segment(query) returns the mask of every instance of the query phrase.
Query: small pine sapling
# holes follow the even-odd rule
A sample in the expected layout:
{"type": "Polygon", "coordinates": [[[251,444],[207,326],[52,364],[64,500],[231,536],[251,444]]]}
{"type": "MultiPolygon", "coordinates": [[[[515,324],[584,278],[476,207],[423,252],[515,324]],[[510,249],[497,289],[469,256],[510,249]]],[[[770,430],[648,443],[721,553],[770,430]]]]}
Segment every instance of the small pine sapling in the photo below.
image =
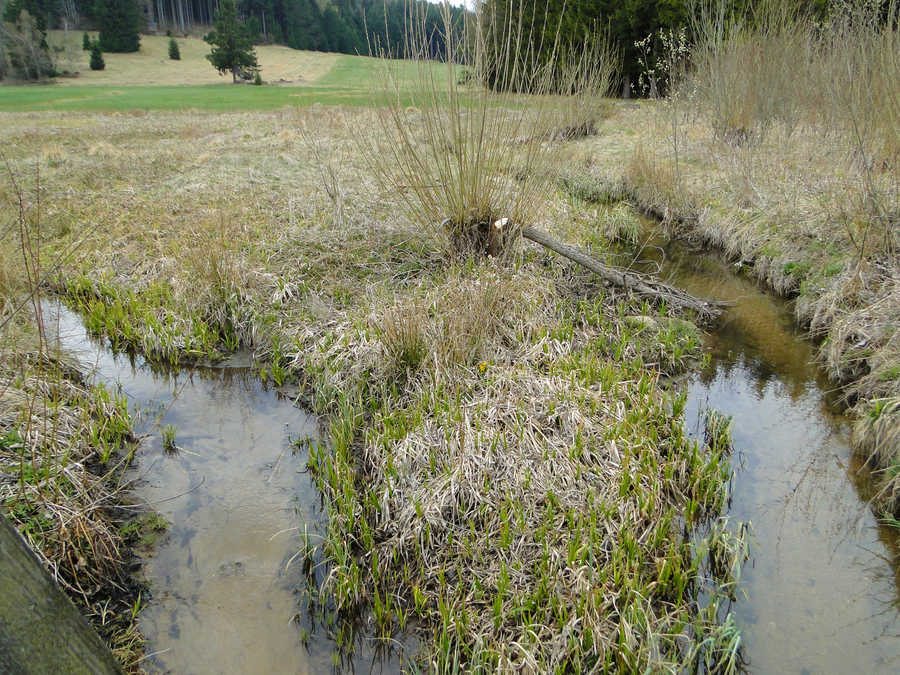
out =
{"type": "Polygon", "coordinates": [[[104,70],[105,68],[105,62],[103,58],[102,52],[98,43],[94,43],[91,48],[90,69],[95,71],[104,70]]]}
{"type": "Polygon", "coordinates": [[[169,42],[168,51],[170,60],[180,60],[180,50],[178,44],[174,38],[170,38],[169,42]]]}

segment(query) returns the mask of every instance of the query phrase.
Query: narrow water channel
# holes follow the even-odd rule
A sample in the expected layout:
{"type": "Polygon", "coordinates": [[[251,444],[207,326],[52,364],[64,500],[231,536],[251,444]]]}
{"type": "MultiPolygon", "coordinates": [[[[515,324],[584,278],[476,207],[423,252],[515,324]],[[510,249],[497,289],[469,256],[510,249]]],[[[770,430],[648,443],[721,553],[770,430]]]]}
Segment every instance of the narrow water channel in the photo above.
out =
{"type": "Polygon", "coordinates": [[[790,303],[762,291],[759,286],[717,255],[694,250],[680,242],[651,238],[639,252],[624,260],[624,264],[655,273],[693,294],[735,303],[705,342],[713,360],[706,370],[689,378],[686,422],[692,433],[702,433],[704,410],[714,408],[733,417],[734,475],[730,518],[753,523],[752,557],[744,569],[742,588],[746,594],[734,606],[744,639],[752,673],[900,673],[900,605],[897,530],[878,524],[866,502],[870,479],[852,455],[849,444],[850,421],[836,411],[837,396],[814,362],[814,347],[794,330],[790,303]]]}
{"type": "MultiPolygon", "coordinates": [[[[304,584],[299,563],[288,564],[301,546],[304,524],[312,535],[320,516],[318,491],[304,472],[307,457],[303,442],[317,437],[316,420],[262,385],[247,358],[235,357],[216,368],[164,371],[116,354],[88,336],[79,317],[56,301],[47,300],[47,325],[58,329],[61,345],[91,371],[94,378],[127,394],[131,411],[138,414],[137,435],[145,435],[137,454],[134,495],[164,517],[171,525],[145,560],[145,574],[153,592],[140,616],[141,629],[147,640],[147,657],[142,665],[150,672],[197,673],[317,673],[331,668],[334,645],[320,635],[302,645],[303,619],[295,620],[301,605],[297,594],[304,584]],[[177,451],[165,453],[160,432],[167,425],[175,426],[177,451]]],[[[373,656],[363,646],[357,658],[369,664],[373,656]]]]}

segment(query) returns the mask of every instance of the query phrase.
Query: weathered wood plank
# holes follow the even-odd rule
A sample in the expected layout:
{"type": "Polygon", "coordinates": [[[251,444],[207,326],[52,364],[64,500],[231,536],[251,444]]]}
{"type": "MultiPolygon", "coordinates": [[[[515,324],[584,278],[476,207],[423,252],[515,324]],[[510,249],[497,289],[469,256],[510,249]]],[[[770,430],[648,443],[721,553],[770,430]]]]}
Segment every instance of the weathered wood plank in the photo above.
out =
{"type": "Polygon", "coordinates": [[[104,675],[122,672],[107,647],[75,606],[58,587],[25,542],[4,515],[0,512],[0,673],[19,674],[79,673],[104,675]]]}

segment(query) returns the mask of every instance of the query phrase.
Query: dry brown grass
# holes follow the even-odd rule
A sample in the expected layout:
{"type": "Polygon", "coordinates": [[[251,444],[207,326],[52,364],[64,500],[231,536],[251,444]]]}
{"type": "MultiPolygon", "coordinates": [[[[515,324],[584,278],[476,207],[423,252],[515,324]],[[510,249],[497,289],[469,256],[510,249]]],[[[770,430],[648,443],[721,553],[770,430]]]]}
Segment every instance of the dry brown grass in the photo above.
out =
{"type": "MultiPolygon", "coordinates": [[[[170,60],[168,56],[169,37],[142,35],[140,52],[124,54],[104,53],[106,68],[101,71],[91,71],[88,64],[90,52],[80,50],[82,32],[72,32],[67,36],[61,31],[51,31],[49,41],[53,44],[68,45],[68,56],[63,65],[79,72],[78,78],[59,78],[58,83],[64,85],[83,85],[87,84],[119,86],[136,85],[196,85],[229,83],[231,79],[220,76],[205,58],[211,47],[199,37],[176,38],[181,53],[181,60],[170,60]]],[[[339,58],[339,54],[296,50],[276,45],[261,45],[256,47],[258,59],[264,79],[270,83],[284,83],[300,86],[313,83],[330,69],[339,58]]],[[[91,34],[92,39],[96,39],[96,34],[91,34]]]]}

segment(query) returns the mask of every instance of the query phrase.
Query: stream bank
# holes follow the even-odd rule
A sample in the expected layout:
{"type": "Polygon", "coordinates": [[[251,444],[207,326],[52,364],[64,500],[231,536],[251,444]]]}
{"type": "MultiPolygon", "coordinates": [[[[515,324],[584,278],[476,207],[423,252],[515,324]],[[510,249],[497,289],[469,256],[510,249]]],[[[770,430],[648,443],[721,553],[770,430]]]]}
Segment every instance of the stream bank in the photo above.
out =
{"type": "MultiPolygon", "coordinates": [[[[132,495],[169,523],[165,533],[143,539],[144,573],[151,589],[138,620],[147,645],[142,667],[151,672],[205,673],[232,672],[315,673],[331,668],[336,657],[334,644],[320,636],[309,639],[309,619],[302,615],[299,595],[306,582],[296,555],[307,535],[313,540],[322,518],[319,495],[305,471],[308,446],[319,438],[317,420],[262,382],[246,354],[236,354],[215,366],[176,370],[152,366],[137,357],[114,353],[87,332],[80,317],[56,300],[45,300],[47,325],[58,326],[60,345],[89,370],[88,377],[126,394],[135,419],[135,433],[142,439],[133,471],[132,495]],[[161,432],[168,427],[174,428],[174,447],[167,448],[161,432]]],[[[375,652],[363,641],[353,662],[373,663],[375,652]]]]}

